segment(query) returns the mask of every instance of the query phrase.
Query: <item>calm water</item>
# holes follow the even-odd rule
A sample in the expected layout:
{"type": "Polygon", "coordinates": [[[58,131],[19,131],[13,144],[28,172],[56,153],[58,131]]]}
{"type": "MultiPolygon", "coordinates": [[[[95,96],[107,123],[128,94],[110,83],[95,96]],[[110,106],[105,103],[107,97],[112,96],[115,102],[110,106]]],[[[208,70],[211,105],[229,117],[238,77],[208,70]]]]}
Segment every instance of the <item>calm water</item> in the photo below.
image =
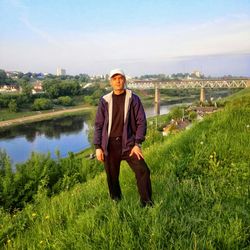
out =
{"type": "MultiPolygon", "coordinates": [[[[33,123],[17,126],[0,133],[0,149],[4,149],[10,157],[14,164],[26,161],[30,156],[32,152],[45,153],[46,155],[49,151],[53,158],[56,157],[56,151],[59,150],[62,157],[68,156],[68,152],[78,152],[90,146],[91,136],[93,133],[92,123],[93,125],[93,116],[86,114],[83,115],[59,118],[47,121],[44,121],[33,123]]],[[[165,105],[161,107],[161,114],[166,114],[173,105],[165,105]]],[[[146,109],[147,118],[154,115],[154,107],[146,109]]]]}
{"type": "Polygon", "coordinates": [[[88,135],[89,137],[90,118],[87,114],[86,115],[78,116],[65,117],[51,120],[32,123],[14,127],[10,129],[0,133],[0,149],[4,149],[10,157],[13,163],[23,162],[27,160],[32,152],[45,153],[46,155],[49,151],[53,159],[57,150],[59,150],[62,157],[67,156],[68,152],[78,152],[90,146],[89,140],[88,135]]]}

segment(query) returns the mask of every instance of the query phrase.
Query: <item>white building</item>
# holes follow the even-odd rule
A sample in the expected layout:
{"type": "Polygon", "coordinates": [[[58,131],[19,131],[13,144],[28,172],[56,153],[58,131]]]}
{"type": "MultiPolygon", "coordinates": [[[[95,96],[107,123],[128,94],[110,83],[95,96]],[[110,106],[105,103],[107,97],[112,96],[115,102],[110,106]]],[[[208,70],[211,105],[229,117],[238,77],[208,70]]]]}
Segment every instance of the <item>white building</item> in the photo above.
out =
{"type": "Polygon", "coordinates": [[[57,68],[57,72],[56,75],[58,76],[62,76],[66,75],[66,70],[61,68],[57,68]]]}
{"type": "Polygon", "coordinates": [[[191,73],[194,75],[196,76],[194,77],[200,78],[201,76],[201,72],[197,70],[195,70],[191,73]]]}
{"type": "Polygon", "coordinates": [[[36,82],[33,86],[32,90],[32,94],[43,93],[44,93],[42,83],[41,81],[36,81],[36,82]]]}
{"type": "Polygon", "coordinates": [[[7,84],[3,85],[0,85],[0,93],[15,92],[19,92],[20,90],[20,89],[16,84],[12,84],[8,85],[7,84]]]}

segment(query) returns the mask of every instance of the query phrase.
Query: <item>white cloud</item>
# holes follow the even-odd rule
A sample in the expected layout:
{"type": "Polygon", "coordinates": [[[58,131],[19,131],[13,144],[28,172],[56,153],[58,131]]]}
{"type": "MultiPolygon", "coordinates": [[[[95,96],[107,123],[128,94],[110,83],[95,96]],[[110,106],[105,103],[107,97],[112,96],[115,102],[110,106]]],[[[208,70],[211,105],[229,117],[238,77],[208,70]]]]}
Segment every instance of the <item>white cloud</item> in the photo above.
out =
{"type": "Polygon", "coordinates": [[[164,60],[168,58],[183,56],[189,56],[209,54],[214,54],[244,52],[250,52],[250,48],[249,44],[250,38],[250,20],[245,17],[240,16],[234,17],[221,18],[213,21],[191,26],[181,25],[183,26],[168,27],[152,30],[148,30],[145,28],[132,30],[128,32],[119,31],[106,33],[104,32],[96,34],[71,34],[72,39],[64,39],[64,44],[69,49],[65,52],[65,56],[81,54],[90,60],[126,60],[139,59],[164,60]]]}

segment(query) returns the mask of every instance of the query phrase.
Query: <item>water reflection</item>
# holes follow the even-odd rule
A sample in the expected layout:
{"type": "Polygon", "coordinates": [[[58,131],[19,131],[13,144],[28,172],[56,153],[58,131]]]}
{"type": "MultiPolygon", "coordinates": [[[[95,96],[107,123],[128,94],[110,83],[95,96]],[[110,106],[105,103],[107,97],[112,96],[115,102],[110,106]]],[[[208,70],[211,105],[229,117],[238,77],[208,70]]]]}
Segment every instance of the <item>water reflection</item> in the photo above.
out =
{"type": "Polygon", "coordinates": [[[84,129],[84,125],[86,126],[84,122],[89,119],[89,115],[83,115],[79,116],[73,116],[54,119],[46,121],[42,121],[28,124],[19,125],[3,131],[0,131],[0,136],[1,140],[6,139],[13,139],[17,137],[24,137],[29,142],[34,142],[36,137],[44,135],[46,138],[51,139],[55,138],[59,140],[63,134],[69,134],[78,133],[84,129]]]}
{"type": "Polygon", "coordinates": [[[28,159],[32,152],[47,153],[49,152],[54,159],[56,156],[56,151],[59,150],[62,157],[68,156],[68,152],[78,152],[90,146],[93,126],[92,125],[93,118],[91,113],[74,116],[66,117],[46,121],[42,121],[28,124],[20,125],[0,132],[0,149],[4,149],[11,158],[13,163],[23,162],[28,159]]]}

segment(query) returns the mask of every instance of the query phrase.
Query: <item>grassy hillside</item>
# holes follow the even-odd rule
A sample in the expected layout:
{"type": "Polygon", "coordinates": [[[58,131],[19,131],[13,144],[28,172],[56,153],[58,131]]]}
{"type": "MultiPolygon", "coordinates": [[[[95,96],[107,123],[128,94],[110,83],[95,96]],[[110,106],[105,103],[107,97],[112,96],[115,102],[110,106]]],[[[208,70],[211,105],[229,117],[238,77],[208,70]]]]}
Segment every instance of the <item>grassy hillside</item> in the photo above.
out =
{"type": "Polygon", "coordinates": [[[121,185],[123,193],[123,201],[115,203],[109,199],[105,173],[103,172],[85,183],[76,185],[69,191],[65,191],[51,198],[47,197],[43,182],[41,182],[38,194],[36,195],[34,204],[29,204],[21,211],[10,214],[0,209],[0,246],[7,249],[250,249],[250,125],[250,89],[246,89],[227,99],[225,109],[207,117],[201,122],[196,124],[189,130],[167,138],[156,140],[155,131],[149,131],[148,140],[152,144],[144,149],[146,160],[151,170],[153,193],[155,204],[152,208],[141,208],[133,173],[125,163],[122,164],[121,177],[121,185]]]}

